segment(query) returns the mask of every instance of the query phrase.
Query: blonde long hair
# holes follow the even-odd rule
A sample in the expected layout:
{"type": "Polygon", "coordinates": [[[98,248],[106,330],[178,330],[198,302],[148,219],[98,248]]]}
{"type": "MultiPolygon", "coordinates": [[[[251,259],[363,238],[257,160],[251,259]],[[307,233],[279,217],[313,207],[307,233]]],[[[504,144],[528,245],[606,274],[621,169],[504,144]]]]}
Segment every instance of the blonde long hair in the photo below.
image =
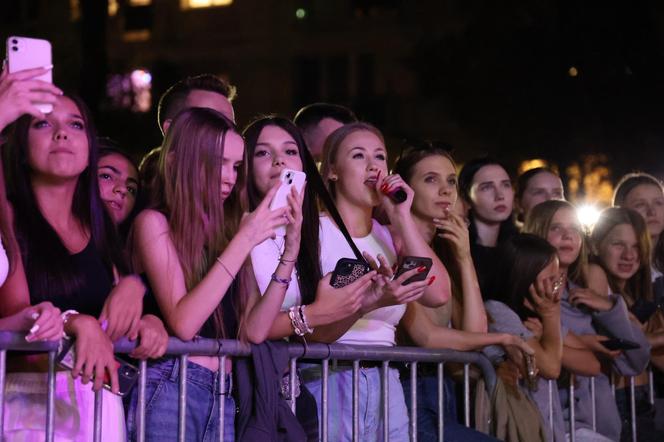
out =
{"type": "MultiPolygon", "coordinates": [[[[522,231],[524,233],[531,233],[546,239],[554,216],[559,210],[567,208],[574,211],[575,207],[569,202],[562,200],[548,200],[533,207],[527,214],[522,231]]],[[[567,276],[569,280],[582,287],[587,287],[588,249],[587,243],[588,239],[585,234],[581,233],[581,246],[579,254],[575,261],[569,267],[567,276]]]]}
{"type": "MultiPolygon", "coordinates": [[[[166,214],[169,224],[170,235],[176,249],[185,279],[186,286],[189,291],[202,280],[228,243],[230,235],[224,215],[224,201],[221,194],[222,182],[221,170],[226,139],[229,132],[237,132],[234,123],[218,112],[205,108],[190,108],[179,113],[171,124],[159,158],[159,170],[156,194],[157,209],[166,214]]],[[[221,304],[214,313],[214,326],[217,337],[224,337],[221,304]]],[[[234,208],[232,202],[237,200],[236,195],[231,195],[226,200],[227,218],[233,219],[239,217],[239,211],[234,208]]],[[[231,194],[237,194],[237,183],[231,194]]]]}

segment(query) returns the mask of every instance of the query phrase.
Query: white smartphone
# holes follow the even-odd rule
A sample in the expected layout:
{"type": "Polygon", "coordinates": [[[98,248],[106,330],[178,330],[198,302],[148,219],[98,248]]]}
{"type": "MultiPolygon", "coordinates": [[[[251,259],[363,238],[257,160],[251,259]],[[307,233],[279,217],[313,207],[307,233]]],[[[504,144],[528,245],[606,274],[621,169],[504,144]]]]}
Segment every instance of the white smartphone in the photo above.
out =
{"type": "MultiPolygon", "coordinates": [[[[287,169],[283,169],[281,173],[280,178],[281,184],[270,204],[270,209],[275,210],[287,206],[287,195],[291,192],[291,188],[295,187],[298,193],[302,192],[306,178],[306,174],[303,172],[287,169]]],[[[285,225],[276,228],[275,231],[278,236],[284,236],[286,230],[285,225]]]]}
{"type": "MultiPolygon", "coordinates": [[[[14,36],[9,36],[6,41],[6,53],[8,72],[12,73],[24,70],[48,66],[52,66],[52,51],[51,44],[48,40],[14,36]]],[[[39,110],[44,113],[51,113],[54,107],[49,103],[34,103],[39,110]]],[[[52,84],[52,69],[35,79],[45,81],[52,84]]]]}

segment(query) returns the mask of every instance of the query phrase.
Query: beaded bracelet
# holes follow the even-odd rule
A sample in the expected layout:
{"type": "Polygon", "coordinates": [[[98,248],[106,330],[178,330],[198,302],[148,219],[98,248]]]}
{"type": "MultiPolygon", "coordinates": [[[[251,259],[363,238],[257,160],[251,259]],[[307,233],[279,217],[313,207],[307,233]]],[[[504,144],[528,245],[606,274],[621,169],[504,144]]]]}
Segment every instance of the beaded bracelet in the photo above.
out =
{"type": "Polygon", "coordinates": [[[314,329],[309,326],[305,313],[305,311],[306,305],[302,305],[301,307],[300,305],[299,311],[301,318],[303,326],[304,324],[305,333],[309,334],[313,333],[314,329]]]}
{"type": "Polygon", "coordinates": [[[291,321],[292,326],[296,335],[301,337],[305,335],[304,327],[301,323],[301,318],[298,311],[299,306],[293,306],[289,308],[288,314],[291,321]]]}
{"type": "Polygon", "coordinates": [[[286,278],[281,278],[276,275],[276,273],[273,273],[271,276],[271,280],[275,282],[286,286],[287,287],[288,287],[291,281],[291,279],[290,277],[286,278]]]}

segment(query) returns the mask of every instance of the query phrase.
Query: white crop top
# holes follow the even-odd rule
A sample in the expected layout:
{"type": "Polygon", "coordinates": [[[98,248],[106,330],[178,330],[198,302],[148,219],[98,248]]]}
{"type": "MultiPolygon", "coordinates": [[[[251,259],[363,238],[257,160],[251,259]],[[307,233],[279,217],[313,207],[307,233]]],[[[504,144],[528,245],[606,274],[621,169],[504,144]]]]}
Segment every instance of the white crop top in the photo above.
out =
{"type": "MultiPolygon", "coordinates": [[[[395,329],[406,309],[405,304],[377,309],[363,316],[343,335],[336,341],[340,343],[358,345],[372,345],[395,346],[395,329]]],[[[333,271],[339,258],[356,258],[343,235],[328,216],[320,216],[321,271],[323,275],[333,271]]],[[[366,237],[353,239],[359,250],[368,253],[375,259],[379,253],[384,255],[390,265],[394,264],[397,258],[395,248],[388,228],[379,224],[376,220],[372,220],[373,224],[370,234],[366,237]]]]}

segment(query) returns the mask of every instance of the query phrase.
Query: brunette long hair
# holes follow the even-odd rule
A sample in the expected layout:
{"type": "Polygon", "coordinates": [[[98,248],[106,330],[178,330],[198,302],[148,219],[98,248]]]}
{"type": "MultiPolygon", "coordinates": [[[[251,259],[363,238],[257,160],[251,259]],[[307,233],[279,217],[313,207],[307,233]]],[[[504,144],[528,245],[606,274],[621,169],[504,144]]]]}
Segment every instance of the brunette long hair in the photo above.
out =
{"type": "MultiPolygon", "coordinates": [[[[302,211],[303,219],[300,246],[296,266],[298,274],[298,283],[303,304],[309,304],[313,302],[318,284],[322,277],[320,268],[319,217],[315,191],[312,186],[307,186],[305,190],[302,211]]],[[[246,168],[248,177],[253,177],[253,159],[258,139],[263,129],[269,126],[279,127],[290,135],[296,143],[301,161],[305,172],[309,173],[317,173],[313,159],[310,154],[300,130],[288,119],[278,116],[266,116],[258,119],[249,124],[244,130],[245,144],[246,168]]],[[[250,212],[254,210],[260,203],[264,195],[260,194],[253,179],[247,179],[247,195],[250,212]]]]}
{"type": "MultiPolygon", "coordinates": [[[[449,160],[455,170],[458,168],[450,152],[452,147],[444,143],[427,143],[416,146],[406,146],[397,160],[393,169],[393,172],[400,175],[404,181],[410,185],[412,179],[415,166],[422,161],[434,156],[441,156],[449,160]]],[[[454,256],[449,241],[435,235],[432,242],[431,247],[444,265],[447,270],[450,277],[453,295],[456,301],[462,304],[463,299],[462,286],[460,278],[461,273],[457,261],[454,256]]]]}
{"type": "MultiPolygon", "coordinates": [[[[47,300],[53,295],[69,296],[77,291],[83,283],[83,276],[80,269],[73,265],[70,251],[66,248],[58,234],[41,213],[34,195],[31,183],[31,173],[28,161],[28,132],[34,118],[25,114],[11,128],[7,145],[3,152],[8,197],[14,208],[14,225],[29,285],[32,302],[47,300]]],[[[85,229],[89,230],[91,238],[110,274],[114,266],[120,274],[127,274],[128,268],[116,230],[101,201],[96,174],[96,166],[98,159],[98,148],[95,128],[89,111],[83,101],[75,96],[66,96],[76,104],[82,116],[88,143],[88,165],[78,178],[72,204],[72,214],[85,229]]]]}
{"type": "Polygon", "coordinates": [[[528,299],[531,305],[535,305],[529,288],[536,280],[540,272],[557,257],[557,250],[544,239],[535,235],[522,233],[509,238],[500,246],[501,258],[497,264],[499,270],[497,274],[497,286],[494,292],[489,293],[489,297],[505,303],[519,316],[522,321],[530,317],[537,317],[536,313],[524,305],[524,300],[528,299]]]}
{"type": "MultiPolygon", "coordinates": [[[[155,195],[156,209],[165,214],[169,224],[170,236],[174,244],[184,276],[187,290],[191,290],[202,280],[226,246],[231,236],[228,224],[238,217],[239,211],[236,207],[238,184],[234,186],[230,196],[224,201],[221,194],[222,176],[220,172],[226,139],[229,132],[237,132],[234,123],[218,112],[208,108],[188,108],[175,117],[166,136],[159,160],[158,184],[155,195]]],[[[213,324],[217,337],[225,337],[221,302],[213,315],[213,324]]],[[[229,296],[234,296],[235,288],[233,284],[229,296]]]]}

